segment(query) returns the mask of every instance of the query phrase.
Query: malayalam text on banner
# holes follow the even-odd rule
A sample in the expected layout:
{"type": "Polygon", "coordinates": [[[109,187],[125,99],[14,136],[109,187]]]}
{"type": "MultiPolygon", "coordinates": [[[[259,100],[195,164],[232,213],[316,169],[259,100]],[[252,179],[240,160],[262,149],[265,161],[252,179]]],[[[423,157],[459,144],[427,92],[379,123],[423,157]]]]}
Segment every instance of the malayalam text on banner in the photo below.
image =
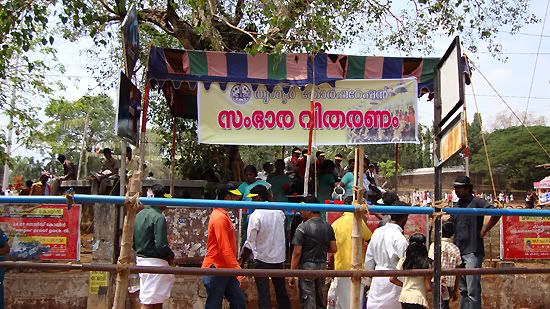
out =
{"type": "Polygon", "coordinates": [[[79,260],[80,256],[80,205],[73,205],[69,210],[65,204],[56,205],[52,204],[46,205],[8,205],[4,206],[0,218],[0,225],[2,229],[10,238],[10,258],[17,260],[79,260]]]}
{"type": "Polygon", "coordinates": [[[199,142],[211,144],[256,145],[303,145],[308,143],[308,131],[310,127],[310,121],[314,120],[314,141],[316,145],[337,145],[399,143],[418,143],[417,81],[413,78],[407,79],[371,80],[351,80],[335,81],[335,87],[325,84],[316,87],[314,94],[314,114],[311,118],[310,100],[311,87],[304,88],[294,87],[285,88],[278,86],[268,90],[265,85],[254,85],[243,83],[228,83],[223,91],[218,83],[210,84],[207,90],[204,83],[198,83],[199,142]]]}
{"type": "Polygon", "coordinates": [[[505,259],[550,259],[550,217],[514,216],[506,216],[502,217],[501,230],[501,256],[505,259]]]}

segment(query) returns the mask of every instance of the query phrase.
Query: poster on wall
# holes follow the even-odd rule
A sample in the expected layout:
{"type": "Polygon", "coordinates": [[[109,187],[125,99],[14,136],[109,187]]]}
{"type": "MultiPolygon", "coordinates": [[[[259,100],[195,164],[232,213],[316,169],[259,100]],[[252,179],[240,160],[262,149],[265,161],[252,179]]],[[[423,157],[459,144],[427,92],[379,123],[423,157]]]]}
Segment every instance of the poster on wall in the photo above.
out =
{"type": "Polygon", "coordinates": [[[502,217],[501,230],[501,242],[500,251],[502,259],[550,259],[550,217],[513,216],[502,217]]]}
{"type": "Polygon", "coordinates": [[[75,261],[80,260],[80,223],[81,205],[74,205],[68,210],[66,204],[45,204],[43,205],[5,205],[0,215],[0,226],[4,232],[8,235],[10,247],[10,258],[14,260],[52,260],[75,261]]]}
{"type": "Polygon", "coordinates": [[[243,83],[231,83],[221,86],[217,83],[210,84],[198,83],[199,143],[242,145],[304,145],[308,143],[308,133],[310,126],[310,119],[314,121],[314,144],[319,145],[342,145],[396,143],[418,143],[417,81],[414,77],[405,79],[361,80],[348,80],[336,81],[334,87],[325,83],[316,87],[313,100],[314,114],[312,119],[310,101],[311,87],[304,88],[294,87],[285,88],[278,86],[269,90],[263,85],[255,85],[243,83]]]}

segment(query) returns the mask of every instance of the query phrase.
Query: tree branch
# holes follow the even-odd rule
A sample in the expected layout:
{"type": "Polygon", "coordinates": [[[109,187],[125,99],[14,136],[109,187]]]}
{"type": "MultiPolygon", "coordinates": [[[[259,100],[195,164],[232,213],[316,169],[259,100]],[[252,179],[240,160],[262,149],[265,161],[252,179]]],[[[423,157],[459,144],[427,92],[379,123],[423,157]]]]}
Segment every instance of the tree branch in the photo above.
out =
{"type": "Polygon", "coordinates": [[[236,25],[238,25],[242,19],[244,15],[243,7],[244,1],[245,0],[238,0],[235,7],[233,20],[232,20],[231,24],[236,25]]]}
{"type": "Polygon", "coordinates": [[[104,8],[109,12],[116,15],[116,11],[115,13],[114,8],[110,7],[104,0],[99,0],[99,1],[104,8]]]}

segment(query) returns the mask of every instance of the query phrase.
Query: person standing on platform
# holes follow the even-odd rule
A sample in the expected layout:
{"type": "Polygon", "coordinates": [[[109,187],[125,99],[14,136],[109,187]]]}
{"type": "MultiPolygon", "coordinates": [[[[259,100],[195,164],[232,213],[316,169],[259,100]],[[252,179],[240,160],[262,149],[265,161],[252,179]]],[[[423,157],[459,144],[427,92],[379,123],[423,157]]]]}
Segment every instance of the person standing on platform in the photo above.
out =
{"type": "MultiPolygon", "coordinates": [[[[364,265],[365,270],[396,270],[399,260],[404,257],[408,246],[408,242],[403,234],[404,228],[408,218],[408,214],[390,214],[390,221],[375,230],[368,245],[364,265]]],[[[391,283],[389,277],[373,277],[367,299],[367,309],[400,309],[401,305],[399,299],[401,288],[391,283]]]]}
{"type": "MultiPolygon", "coordinates": [[[[235,234],[235,230],[226,209],[220,208],[213,208],[208,224],[207,251],[202,264],[202,268],[216,268],[241,269],[237,259],[237,244],[235,234]]],[[[246,308],[245,298],[238,279],[234,276],[205,276],[201,278],[207,293],[207,297],[205,309],[218,309],[222,307],[222,303],[224,296],[229,302],[231,309],[242,309],[246,308]]],[[[217,196],[218,200],[238,201],[242,199],[242,193],[230,184],[224,184],[217,187],[217,196]]]]}
{"type": "MultiPolygon", "coordinates": [[[[318,211],[313,211],[301,210],[301,214],[304,220],[297,228],[293,240],[294,247],[291,262],[291,269],[322,270],[327,270],[327,253],[333,253],[337,252],[337,246],[333,228],[329,224],[322,220],[318,211]]],[[[316,309],[325,308],[323,292],[324,278],[299,278],[298,283],[300,294],[301,309],[316,309]]],[[[320,203],[316,197],[309,196],[304,199],[304,203],[320,203]]],[[[295,278],[289,278],[289,285],[293,286],[296,280],[295,278]]]]}
{"type": "Polygon", "coordinates": [[[332,195],[334,186],[336,182],[336,178],[334,176],[334,169],[335,165],[332,160],[324,159],[320,165],[318,180],[318,189],[317,196],[321,203],[323,203],[327,200],[332,200],[332,195]]]}
{"type": "Polygon", "coordinates": [[[337,154],[334,159],[335,166],[334,173],[334,174],[339,182],[344,175],[345,173],[345,170],[341,163],[343,161],[343,157],[341,154],[337,154]]]}
{"type": "Polygon", "coordinates": [[[290,193],[291,179],[288,175],[287,176],[284,172],[285,165],[283,159],[279,159],[275,161],[275,172],[267,177],[267,182],[271,184],[271,189],[273,196],[273,201],[280,202],[288,202],[288,197],[286,196],[290,193]]]}
{"type": "Polygon", "coordinates": [[[241,193],[243,198],[241,199],[244,201],[249,201],[252,199],[248,197],[251,189],[258,185],[263,185],[270,191],[271,185],[267,182],[257,178],[258,173],[256,167],[252,165],[249,165],[245,167],[244,173],[245,177],[245,181],[237,188],[241,193]]]}
{"type": "Polygon", "coordinates": [[[287,157],[284,159],[285,167],[285,174],[289,176],[292,180],[295,176],[295,174],[297,170],[297,164],[302,152],[300,148],[296,147],[295,146],[292,150],[291,156],[287,157]]]}
{"type": "MultiPolygon", "coordinates": [[[[261,209],[256,209],[250,214],[247,229],[247,239],[244,245],[239,262],[242,268],[252,253],[254,259],[254,268],[259,269],[284,269],[285,253],[285,215],[281,210],[261,209]]],[[[265,309],[272,308],[271,303],[269,277],[254,277],[258,293],[259,301],[259,309],[265,309]]],[[[290,308],[290,301],[286,290],[285,277],[272,277],[271,280],[275,290],[277,302],[277,308],[283,309],[290,308]]],[[[265,202],[269,199],[267,189],[261,185],[257,185],[250,192],[251,197],[254,202],[265,202]]]]}
{"type": "MultiPolygon", "coordinates": [[[[484,257],[484,245],[483,238],[490,230],[500,220],[500,216],[491,216],[487,224],[484,224],[484,216],[453,215],[450,220],[455,224],[456,232],[454,242],[460,250],[463,263],[465,268],[481,268],[484,257]]],[[[460,309],[474,309],[482,307],[481,290],[481,275],[466,275],[460,277],[459,284],[461,298],[460,303],[460,309]]],[[[473,192],[473,184],[468,176],[460,176],[455,179],[454,188],[459,201],[454,204],[454,208],[495,208],[490,204],[486,200],[474,197],[473,192]]]]}
{"type": "MultiPolygon", "coordinates": [[[[166,219],[162,212],[166,209],[166,206],[145,206],[144,209],[137,213],[134,226],[134,249],[136,253],[136,266],[147,266],[166,267],[173,263],[174,259],[174,254],[169,246],[167,238],[167,226],[166,219]]],[[[158,309],[162,308],[162,304],[171,296],[171,291],[174,284],[175,278],[173,274],[164,274],[140,273],[140,288],[139,297],[142,309],[158,309]]],[[[155,198],[161,198],[168,197],[165,187],[159,184],[155,184],[150,188],[155,198]]]]}

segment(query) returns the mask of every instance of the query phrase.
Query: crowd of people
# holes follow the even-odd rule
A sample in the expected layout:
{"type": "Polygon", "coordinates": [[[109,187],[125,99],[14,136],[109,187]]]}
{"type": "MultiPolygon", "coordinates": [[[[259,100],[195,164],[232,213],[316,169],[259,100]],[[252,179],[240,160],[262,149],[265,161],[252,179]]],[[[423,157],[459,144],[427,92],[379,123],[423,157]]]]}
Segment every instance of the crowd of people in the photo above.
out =
{"type": "MultiPolygon", "coordinates": [[[[229,209],[213,207],[208,223],[207,251],[202,264],[203,268],[241,269],[246,267],[257,269],[272,269],[351,270],[351,241],[353,213],[345,213],[331,224],[327,223],[318,211],[302,210],[296,215],[300,220],[291,236],[290,257],[286,253],[285,212],[271,209],[266,205],[266,209],[256,209],[249,215],[245,241],[242,248],[238,248],[236,231],[231,221],[229,209]]],[[[363,266],[365,270],[430,269],[434,258],[434,247],[426,248],[426,235],[416,233],[407,237],[404,230],[408,218],[408,214],[389,214],[373,233],[363,221],[361,232],[363,247],[363,266]]],[[[287,289],[297,285],[299,291],[301,308],[350,308],[351,278],[333,278],[328,293],[324,293],[325,278],[308,278],[258,277],[254,278],[257,291],[259,308],[272,308],[273,301],[270,295],[270,281],[274,288],[277,308],[291,308],[287,289]]],[[[469,268],[480,268],[484,255],[483,237],[498,221],[500,217],[492,217],[484,224],[484,216],[452,216],[442,227],[442,264],[444,268],[464,267],[469,268]]],[[[378,277],[362,281],[361,288],[365,291],[363,301],[367,308],[427,308],[432,282],[432,276],[411,277],[378,277]]],[[[166,220],[162,214],[163,207],[147,207],[137,214],[134,235],[134,244],[138,265],[158,266],[172,264],[174,255],[167,239],[166,220]]],[[[253,168],[247,167],[247,180],[239,186],[228,183],[219,185],[216,190],[218,200],[268,202],[275,200],[274,184],[263,180],[253,168]]],[[[231,308],[246,308],[246,297],[239,284],[244,278],[233,276],[206,276],[201,279],[207,291],[206,308],[221,308],[224,297],[229,303],[231,308]]],[[[442,301],[444,308],[449,308],[449,300],[454,299],[460,294],[461,308],[481,308],[481,276],[468,275],[459,277],[447,276],[442,277],[442,301]]],[[[144,308],[160,308],[170,295],[170,291],[174,283],[173,274],[140,274],[140,300],[144,308]]],[[[458,200],[454,207],[467,208],[489,208],[493,207],[484,199],[475,197],[472,184],[467,176],[460,176],[453,183],[458,200]]],[[[385,192],[382,197],[391,205],[406,205],[392,192],[385,192]]],[[[164,187],[156,185],[151,188],[153,197],[169,197],[164,187]]],[[[308,196],[303,199],[304,203],[313,204],[321,202],[316,196],[308,196]]],[[[281,162],[274,171],[265,178],[281,176],[281,162]]],[[[344,202],[351,203],[353,198],[347,197],[344,202]]]]}

